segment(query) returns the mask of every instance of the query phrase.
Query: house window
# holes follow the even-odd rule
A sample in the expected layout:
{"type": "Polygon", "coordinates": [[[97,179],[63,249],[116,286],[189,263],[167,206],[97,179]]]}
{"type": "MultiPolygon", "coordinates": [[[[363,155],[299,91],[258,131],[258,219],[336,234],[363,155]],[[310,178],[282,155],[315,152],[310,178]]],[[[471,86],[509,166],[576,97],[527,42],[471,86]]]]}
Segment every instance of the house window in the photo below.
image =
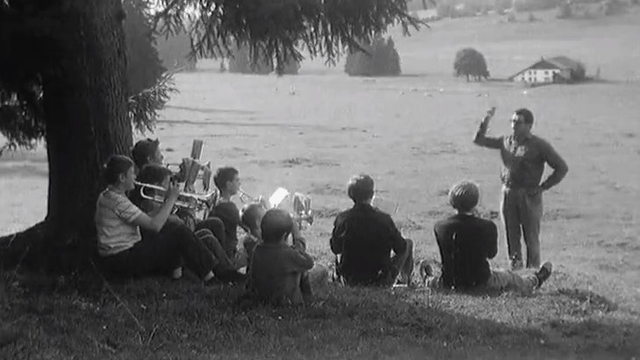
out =
{"type": "Polygon", "coordinates": [[[549,75],[549,71],[545,71],[545,73],[544,71],[545,75],[549,75]]]}

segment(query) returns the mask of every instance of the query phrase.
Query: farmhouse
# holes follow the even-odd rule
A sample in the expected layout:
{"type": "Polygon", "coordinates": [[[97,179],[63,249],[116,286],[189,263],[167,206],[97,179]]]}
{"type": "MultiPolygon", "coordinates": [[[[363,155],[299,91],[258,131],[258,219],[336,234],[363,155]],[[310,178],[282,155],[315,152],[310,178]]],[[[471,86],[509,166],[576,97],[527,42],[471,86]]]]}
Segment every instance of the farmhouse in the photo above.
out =
{"type": "Polygon", "coordinates": [[[563,56],[558,56],[547,59],[543,58],[532,65],[509,77],[509,80],[523,82],[533,84],[556,83],[571,82],[584,77],[584,68],[579,62],[563,56]]]}

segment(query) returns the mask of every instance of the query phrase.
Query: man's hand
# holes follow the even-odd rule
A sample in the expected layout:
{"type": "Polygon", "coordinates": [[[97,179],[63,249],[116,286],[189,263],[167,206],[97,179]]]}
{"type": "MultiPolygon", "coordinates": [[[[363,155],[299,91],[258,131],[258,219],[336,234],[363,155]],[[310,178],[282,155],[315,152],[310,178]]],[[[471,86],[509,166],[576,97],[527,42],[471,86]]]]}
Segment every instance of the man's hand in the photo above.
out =
{"type": "Polygon", "coordinates": [[[491,107],[491,108],[487,110],[486,114],[483,119],[482,121],[483,125],[488,125],[490,121],[495,114],[496,109],[495,107],[491,107]]]}

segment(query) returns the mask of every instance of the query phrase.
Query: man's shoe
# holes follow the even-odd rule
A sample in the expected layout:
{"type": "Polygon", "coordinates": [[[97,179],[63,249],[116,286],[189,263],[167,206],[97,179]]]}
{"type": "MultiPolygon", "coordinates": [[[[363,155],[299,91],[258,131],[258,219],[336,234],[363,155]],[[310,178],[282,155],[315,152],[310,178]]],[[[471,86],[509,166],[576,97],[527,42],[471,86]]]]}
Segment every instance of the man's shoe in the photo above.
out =
{"type": "Polygon", "coordinates": [[[515,271],[523,269],[524,265],[522,260],[515,258],[511,260],[511,270],[514,271],[515,271]]]}
{"type": "Polygon", "coordinates": [[[552,270],[552,263],[550,262],[545,262],[539,269],[535,274],[538,280],[538,288],[551,276],[552,270]]]}

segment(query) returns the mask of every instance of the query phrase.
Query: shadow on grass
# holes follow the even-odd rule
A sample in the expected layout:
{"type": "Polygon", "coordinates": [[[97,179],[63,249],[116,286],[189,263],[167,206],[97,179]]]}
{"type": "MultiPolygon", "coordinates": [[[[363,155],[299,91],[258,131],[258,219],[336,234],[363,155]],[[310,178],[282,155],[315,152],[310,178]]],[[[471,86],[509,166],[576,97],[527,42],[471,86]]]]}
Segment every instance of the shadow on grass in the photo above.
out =
{"type": "Polygon", "coordinates": [[[149,358],[237,358],[382,359],[390,358],[413,359],[444,358],[504,359],[525,358],[629,358],[638,354],[640,347],[634,339],[640,338],[640,325],[620,318],[573,314],[559,302],[552,304],[558,298],[581,298],[581,294],[567,294],[564,290],[541,296],[544,306],[561,306],[549,312],[542,308],[530,315],[527,305],[538,299],[518,296],[447,295],[430,293],[425,290],[392,290],[354,289],[330,286],[309,306],[293,308],[274,308],[241,300],[242,288],[206,288],[187,280],[177,282],[161,279],[147,279],[105,287],[94,279],[72,284],[58,281],[45,292],[41,286],[37,292],[26,286],[12,286],[9,299],[0,313],[0,323],[11,324],[22,333],[22,337],[0,350],[8,358],[149,358]],[[518,314],[505,318],[499,316],[514,311],[518,314]]]}

